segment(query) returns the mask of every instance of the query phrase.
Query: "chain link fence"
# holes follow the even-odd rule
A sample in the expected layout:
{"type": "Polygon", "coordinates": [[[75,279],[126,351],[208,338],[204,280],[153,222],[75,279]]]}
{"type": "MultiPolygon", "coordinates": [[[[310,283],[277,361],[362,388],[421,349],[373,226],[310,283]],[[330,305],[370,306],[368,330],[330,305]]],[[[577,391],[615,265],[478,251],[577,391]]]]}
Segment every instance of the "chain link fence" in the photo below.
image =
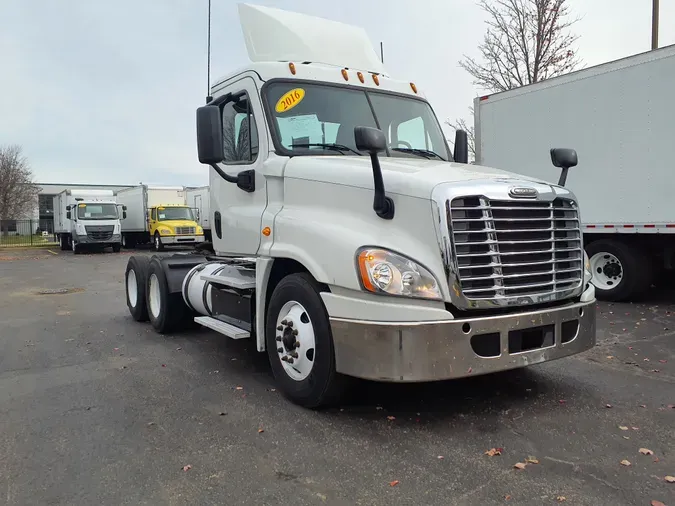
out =
{"type": "Polygon", "coordinates": [[[53,246],[58,244],[57,238],[53,232],[53,222],[50,220],[0,220],[0,248],[7,247],[53,246]]]}

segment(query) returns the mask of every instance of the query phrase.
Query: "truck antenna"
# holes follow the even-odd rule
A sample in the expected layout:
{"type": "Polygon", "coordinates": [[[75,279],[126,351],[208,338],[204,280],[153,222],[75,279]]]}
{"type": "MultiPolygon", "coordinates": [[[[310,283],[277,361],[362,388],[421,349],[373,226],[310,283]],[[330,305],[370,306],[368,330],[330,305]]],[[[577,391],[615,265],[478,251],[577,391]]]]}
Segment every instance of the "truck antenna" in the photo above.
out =
{"type": "Polygon", "coordinates": [[[380,45],[380,53],[381,61],[383,64],[383,43],[381,40],[380,45]]]}
{"type": "Polygon", "coordinates": [[[211,0],[208,0],[208,17],[207,40],[207,91],[206,104],[210,103],[212,99],[212,96],[210,96],[210,67],[211,59],[210,61],[211,53],[211,0]]]}

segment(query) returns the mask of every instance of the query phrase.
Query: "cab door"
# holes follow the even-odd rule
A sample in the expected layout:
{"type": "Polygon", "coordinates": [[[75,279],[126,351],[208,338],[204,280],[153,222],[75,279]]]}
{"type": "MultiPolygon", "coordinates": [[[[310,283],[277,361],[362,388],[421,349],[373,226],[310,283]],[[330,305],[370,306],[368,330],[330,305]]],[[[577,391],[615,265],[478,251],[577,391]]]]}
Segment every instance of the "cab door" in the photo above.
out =
{"type": "Polygon", "coordinates": [[[148,210],[148,230],[151,237],[153,236],[156,229],[157,223],[157,209],[154,207],[148,210]]]}
{"type": "Polygon", "coordinates": [[[229,95],[230,99],[220,103],[225,158],[220,167],[229,175],[235,176],[242,171],[255,170],[255,190],[250,192],[243,190],[233,183],[227,182],[212,169],[210,171],[210,210],[212,235],[215,250],[222,254],[243,255],[255,255],[260,247],[262,215],[267,205],[267,182],[262,168],[269,150],[264,116],[256,81],[250,77],[244,77],[228,84],[226,88],[218,91],[218,96],[229,95]]]}

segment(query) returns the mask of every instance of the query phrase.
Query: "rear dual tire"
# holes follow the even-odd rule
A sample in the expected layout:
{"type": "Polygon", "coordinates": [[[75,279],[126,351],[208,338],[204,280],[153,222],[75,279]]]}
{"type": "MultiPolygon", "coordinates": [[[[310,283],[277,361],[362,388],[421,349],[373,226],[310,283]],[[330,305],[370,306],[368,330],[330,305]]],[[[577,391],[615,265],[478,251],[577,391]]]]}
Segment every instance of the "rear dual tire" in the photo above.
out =
{"type": "Polygon", "coordinates": [[[600,239],[590,243],[585,247],[593,276],[591,283],[595,286],[598,299],[609,301],[628,301],[639,298],[650,288],[653,278],[652,259],[638,246],[611,239],[600,239]]]}

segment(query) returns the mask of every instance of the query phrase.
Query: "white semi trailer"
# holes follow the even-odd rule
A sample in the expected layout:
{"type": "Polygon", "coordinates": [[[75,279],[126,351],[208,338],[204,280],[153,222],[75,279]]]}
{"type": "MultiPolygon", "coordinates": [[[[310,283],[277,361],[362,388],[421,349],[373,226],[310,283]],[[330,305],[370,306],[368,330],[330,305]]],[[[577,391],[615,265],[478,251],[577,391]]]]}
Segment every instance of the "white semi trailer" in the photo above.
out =
{"type": "MultiPolygon", "coordinates": [[[[214,83],[206,105],[196,109],[199,162],[209,165],[214,255],[131,256],[125,272],[127,305],[134,320],[149,321],[162,334],[194,321],[233,339],[252,339],[258,351],[267,352],[277,383],[286,396],[302,406],[318,407],[338,400],[349,377],[392,382],[430,381],[484,374],[562,358],[588,350],[595,344],[595,292],[584,256],[576,197],[567,188],[495,169],[468,165],[466,132],[457,133],[454,156],[449,149],[434,111],[414,83],[389,78],[362,28],[270,8],[240,5],[239,11],[251,64],[214,83]]],[[[573,149],[554,150],[553,161],[566,170],[577,162],[573,149]]]]}
{"type": "Polygon", "coordinates": [[[671,144],[675,134],[675,100],[670,99],[675,81],[675,44],[506,92],[477,98],[475,102],[476,163],[497,166],[551,182],[558,181],[558,174],[551,169],[547,160],[549,148],[562,144],[576,147],[581,169],[570,173],[566,185],[574,192],[583,208],[582,223],[585,247],[589,257],[598,298],[609,300],[631,300],[640,296],[652,283],[667,280],[675,265],[675,185],[671,144]]]}
{"type": "Polygon", "coordinates": [[[212,241],[211,229],[210,206],[210,195],[209,186],[203,186],[201,187],[187,187],[185,190],[185,201],[186,205],[193,209],[195,213],[195,219],[199,226],[203,227],[205,241],[210,242],[212,241]]]}
{"type": "Polygon", "coordinates": [[[121,251],[121,227],[120,218],[126,218],[126,211],[120,209],[116,200],[115,192],[111,190],[87,190],[67,189],[53,197],[54,223],[54,231],[60,243],[61,250],[71,249],[76,255],[86,248],[102,248],[111,247],[115,253],[121,251]]]}

